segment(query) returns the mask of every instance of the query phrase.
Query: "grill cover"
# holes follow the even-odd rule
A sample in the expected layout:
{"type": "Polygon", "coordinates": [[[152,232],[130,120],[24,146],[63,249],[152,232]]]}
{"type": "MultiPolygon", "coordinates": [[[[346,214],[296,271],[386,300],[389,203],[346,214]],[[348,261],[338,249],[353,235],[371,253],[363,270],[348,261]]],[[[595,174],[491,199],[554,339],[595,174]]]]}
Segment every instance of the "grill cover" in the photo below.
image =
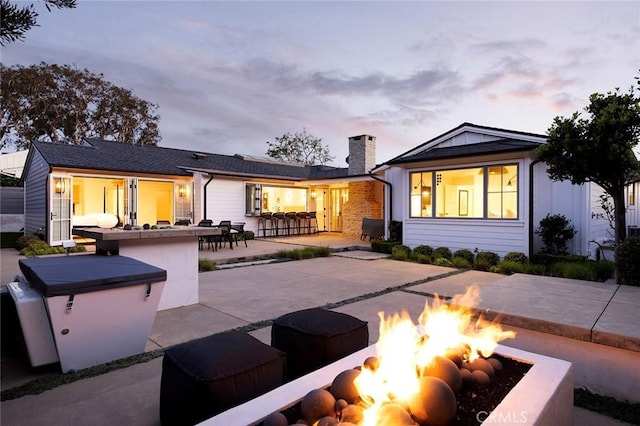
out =
{"type": "Polygon", "coordinates": [[[19,266],[26,280],[45,297],[79,294],[116,288],[166,281],[166,271],[162,269],[139,261],[134,259],[122,256],[78,255],[74,256],[60,256],[20,259],[19,266]]]}

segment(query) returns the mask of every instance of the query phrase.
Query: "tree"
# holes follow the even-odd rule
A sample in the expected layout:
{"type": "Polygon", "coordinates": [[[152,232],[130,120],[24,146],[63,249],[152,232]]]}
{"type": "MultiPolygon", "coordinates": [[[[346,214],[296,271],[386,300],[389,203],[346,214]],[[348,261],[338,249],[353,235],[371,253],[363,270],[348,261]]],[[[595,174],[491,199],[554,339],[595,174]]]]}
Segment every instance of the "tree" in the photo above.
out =
{"type": "MultiPolygon", "coordinates": [[[[35,11],[33,3],[20,7],[11,3],[7,0],[0,0],[0,45],[4,46],[9,43],[24,39],[24,34],[34,26],[38,26],[37,22],[38,12],[35,11]]],[[[49,12],[53,6],[59,9],[66,8],[75,8],[77,4],[77,0],[42,0],[49,12]]]]}
{"type": "Polygon", "coordinates": [[[12,145],[17,149],[28,149],[32,141],[39,140],[60,143],[80,143],[84,137],[95,137],[133,144],[146,145],[156,145],[161,139],[158,127],[157,105],[137,98],[131,91],[115,86],[103,79],[102,74],[94,74],[86,69],[80,70],[68,65],[50,65],[43,63],[27,67],[19,66],[7,68],[0,64],[1,79],[0,84],[0,147],[12,145]]]}
{"type": "Polygon", "coordinates": [[[286,133],[282,136],[275,138],[275,142],[266,141],[269,148],[266,154],[272,158],[289,162],[301,163],[304,165],[323,165],[335,158],[330,155],[328,146],[322,145],[322,139],[307,134],[306,130],[304,127],[302,132],[293,134],[286,133]]]}
{"type": "Polygon", "coordinates": [[[552,180],[569,180],[574,184],[580,184],[590,181],[600,186],[612,198],[616,241],[621,243],[626,237],[625,202],[624,190],[630,179],[640,173],[640,164],[633,151],[634,147],[640,142],[640,97],[636,95],[636,89],[632,86],[627,94],[621,93],[618,88],[606,95],[595,93],[590,96],[590,104],[584,109],[590,116],[583,119],[577,111],[570,118],[556,117],[548,132],[548,142],[537,149],[537,158],[547,163],[547,172],[552,180]]]}

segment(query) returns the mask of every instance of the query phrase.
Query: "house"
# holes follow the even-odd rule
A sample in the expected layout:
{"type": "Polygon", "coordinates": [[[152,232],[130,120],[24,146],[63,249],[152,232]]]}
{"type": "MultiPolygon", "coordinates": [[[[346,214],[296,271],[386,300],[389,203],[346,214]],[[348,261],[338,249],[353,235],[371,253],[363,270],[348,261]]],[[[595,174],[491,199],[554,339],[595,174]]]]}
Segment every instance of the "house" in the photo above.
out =
{"type": "Polygon", "coordinates": [[[73,227],[96,226],[101,214],[106,212],[117,216],[120,225],[154,225],[160,221],[197,223],[202,219],[246,222],[245,229],[257,232],[261,212],[316,212],[318,230],[360,235],[362,217],[382,218],[385,185],[368,173],[375,167],[375,136],[362,135],[349,138],[349,167],[303,166],[254,157],[237,155],[225,155],[151,146],[138,146],[91,138],[86,139],[79,145],[56,144],[44,142],[32,142],[25,164],[23,175],[25,194],[25,233],[43,233],[50,244],[55,245],[72,238],[73,227]]]}
{"type": "MultiPolygon", "coordinates": [[[[561,214],[566,216],[578,231],[568,246],[571,253],[595,257],[599,246],[592,241],[601,242],[613,239],[614,233],[602,207],[600,197],[604,190],[592,183],[573,185],[569,181],[555,182],[548,178],[545,164],[535,160],[534,150],[546,141],[547,136],[464,123],[459,126],[432,139],[376,167],[372,173],[383,174],[390,187],[385,208],[385,217],[403,223],[403,244],[413,248],[424,243],[433,247],[445,246],[452,250],[463,249],[497,252],[501,257],[510,252],[522,252],[529,256],[542,249],[542,242],[535,232],[542,218],[549,214],[561,214]]],[[[635,200],[638,187],[637,180],[629,186],[627,217],[629,226],[638,225],[639,217],[635,200]]]]}

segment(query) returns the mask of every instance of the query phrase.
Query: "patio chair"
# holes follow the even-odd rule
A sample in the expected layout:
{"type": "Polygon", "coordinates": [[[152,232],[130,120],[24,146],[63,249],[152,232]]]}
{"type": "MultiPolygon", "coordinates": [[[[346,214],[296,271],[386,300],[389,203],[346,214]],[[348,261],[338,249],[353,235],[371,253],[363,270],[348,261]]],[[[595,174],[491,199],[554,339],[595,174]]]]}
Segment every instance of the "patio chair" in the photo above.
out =
{"type": "Polygon", "coordinates": [[[238,237],[242,235],[245,245],[246,248],[247,246],[247,241],[245,237],[244,230],[245,222],[234,222],[231,224],[231,228],[230,232],[236,244],[236,248],[238,245],[238,237]]]}
{"type": "Polygon", "coordinates": [[[231,234],[231,220],[223,220],[219,222],[219,224],[214,226],[222,230],[222,234],[220,235],[212,236],[215,246],[216,251],[218,243],[222,248],[228,240],[230,249],[233,249],[233,238],[231,234]]]}
{"type": "MultiPolygon", "coordinates": [[[[204,243],[207,242],[208,246],[208,248],[211,248],[211,241],[210,237],[205,236],[201,236],[199,237],[198,238],[199,250],[202,250],[203,248],[204,243]]],[[[204,219],[199,222],[197,226],[202,227],[212,227],[213,225],[212,220],[206,219],[204,219]]]]}
{"type": "Polygon", "coordinates": [[[174,225],[177,226],[189,226],[191,223],[191,221],[187,219],[188,220],[177,220],[174,225]]]}
{"type": "Polygon", "coordinates": [[[156,223],[156,225],[171,225],[171,222],[168,220],[157,220],[156,223]]]}

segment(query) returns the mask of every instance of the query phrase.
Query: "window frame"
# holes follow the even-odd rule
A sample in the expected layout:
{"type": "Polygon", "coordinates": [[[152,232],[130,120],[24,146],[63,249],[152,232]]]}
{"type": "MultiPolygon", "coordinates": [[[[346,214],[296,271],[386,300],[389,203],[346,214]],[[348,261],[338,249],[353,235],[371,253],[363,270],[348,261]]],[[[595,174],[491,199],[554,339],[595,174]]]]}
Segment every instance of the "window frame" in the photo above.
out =
{"type": "MultiPolygon", "coordinates": [[[[409,189],[408,196],[408,218],[413,219],[446,219],[469,220],[501,220],[516,221],[520,219],[521,213],[520,203],[521,199],[521,188],[520,184],[521,176],[521,164],[517,161],[475,165],[469,165],[458,167],[449,167],[418,169],[409,171],[408,176],[409,189]],[[430,191],[429,197],[430,203],[430,215],[423,215],[424,209],[418,186],[422,187],[422,184],[427,184],[424,179],[426,175],[430,174],[430,189],[437,188],[438,182],[436,176],[442,176],[442,172],[462,171],[471,169],[480,169],[478,173],[483,175],[482,184],[482,216],[472,216],[465,210],[468,216],[461,215],[451,216],[438,216],[438,197],[437,190],[430,191]],[[489,177],[493,168],[500,168],[500,190],[489,191],[489,177]],[[515,213],[513,217],[505,216],[505,212],[509,210],[504,208],[505,198],[509,194],[515,194],[515,213]],[[499,196],[500,206],[500,216],[491,216],[489,202],[491,194],[499,196]],[[420,198],[420,205],[415,204],[420,198]],[[507,189],[510,182],[511,188],[507,189]],[[515,171],[508,169],[515,168],[515,171]]],[[[458,213],[460,212],[458,204],[458,213]]]]}

